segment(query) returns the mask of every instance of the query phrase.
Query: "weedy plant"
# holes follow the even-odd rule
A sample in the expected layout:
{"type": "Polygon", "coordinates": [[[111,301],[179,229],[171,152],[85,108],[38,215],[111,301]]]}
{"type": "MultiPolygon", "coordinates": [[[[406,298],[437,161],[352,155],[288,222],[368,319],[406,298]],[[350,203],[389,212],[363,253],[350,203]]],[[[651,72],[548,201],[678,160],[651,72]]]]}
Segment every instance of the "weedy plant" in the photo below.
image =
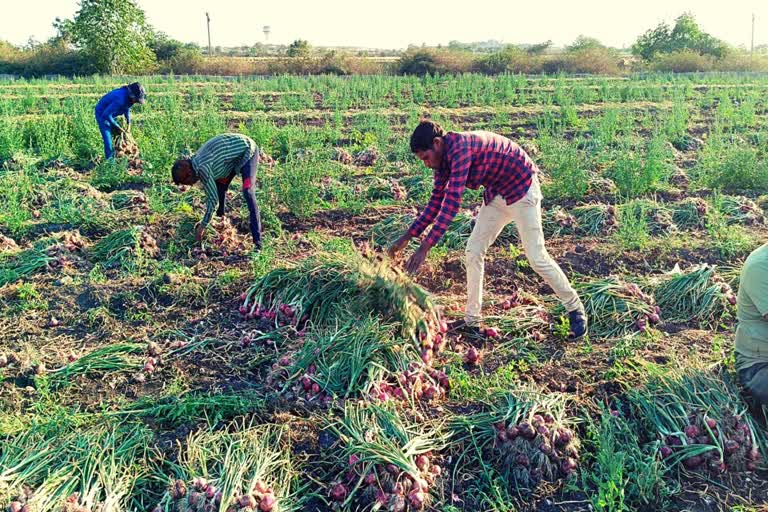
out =
{"type": "Polygon", "coordinates": [[[133,272],[142,268],[146,265],[147,259],[158,256],[159,249],[155,240],[142,225],[117,231],[107,236],[95,244],[91,251],[93,258],[107,268],[119,267],[129,272],[133,272]]]}

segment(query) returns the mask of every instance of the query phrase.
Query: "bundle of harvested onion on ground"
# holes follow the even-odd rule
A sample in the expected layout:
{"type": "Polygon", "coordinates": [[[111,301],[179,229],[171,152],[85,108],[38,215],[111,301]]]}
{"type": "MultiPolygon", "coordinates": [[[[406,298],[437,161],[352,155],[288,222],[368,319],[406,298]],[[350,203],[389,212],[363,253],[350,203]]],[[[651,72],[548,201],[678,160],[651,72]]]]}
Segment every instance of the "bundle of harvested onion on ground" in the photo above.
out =
{"type": "Polygon", "coordinates": [[[432,491],[438,486],[443,470],[437,453],[447,445],[448,437],[441,425],[433,421],[416,421],[412,415],[399,413],[395,407],[361,403],[346,405],[344,418],[332,420],[328,427],[339,437],[343,453],[338,465],[341,469],[335,468],[336,478],[330,483],[326,500],[333,510],[381,509],[396,512],[422,510],[430,505],[432,491]]]}
{"type": "Polygon", "coordinates": [[[574,476],[579,464],[579,441],[573,428],[575,422],[565,414],[566,399],[563,395],[547,393],[531,388],[524,388],[496,396],[485,412],[455,419],[452,426],[456,438],[462,441],[464,448],[456,465],[470,469],[485,468],[489,466],[508,483],[511,489],[523,488],[530,489],[544,482],[553,482],[574,476]]]}
{"type": "Polygon", "coordinates": [[[576,229],[577,222],[574,216],[561,207],[557,206],[552,209],[547,211],[543,216],[542,225],[544,233],[548,236],[557,236],[567,234],[572,234],[576,229]]]}
{"type": "Polygon", "coordinates": [[[688,230],[699,229],[705,227],[707,214],[709,210],[709,205],[705,200],[697,197],[690,197],[673,204],[672,209],[672,215],[673,221],[679,228],[688,230]]]}
{"type": "Polygon", "coordinates": [[[120,267],[128,271],[132,271],[141,266],[147,258],[156,258],[159,254],[159,249],[155,240],[142,225],[129,228],[114,232],[102,239],[93,246],[91,253],[94,258],[107,268],[120,267]]]}
{"type": "Polygon", "coordinates": [[[367,167],[375,165],[381,156],[379,151],[376,147],[372,146],[355,154],[354,159],[354,165],[362,167],[367,167]]]}
{"type": "Polygon", "coordinates": [[[75,230],[74,232],[67,232],[37,241],[33,247],[19,252],[7,253],[0,255],[0,286],[20,280],[45,271],[54,272],[74,265],[78,260],[78,256],[85,244],[85,239],[75,230]]]}
{"type": "Polygon", "coordinates": [[[181,444],[174,477],[168,477],[168,489],[152,512],[169,512],[178,510],[204,512],[213,510],[270,512],[275,511],[287,512],[300,509],[301,502],[293,486],[295,471],[292,465],[287,425],[268,425],[249,426],[233,424],[224,429],[201,431],[193,433],[181,444]]]}
{"type": "Polygon", "coordinates": [[[731,196],[725,195],[717,197],[714,201],[717,208],[726,216],[729,224],[754,225],[761,225],[765,223],[764,211],[752,200],[742,196],[731,196]]]}
{"type": "MultiPolygon", "coordinates": [[[[505,336],[520,337],[531,337],[538,341],[543,341],[547,336],[552,321],[551,316],[548,311],[544,307],[536,305],[518,303],[512,303],[512,299],[506,299],[502,304],[502,308],[506,312],[502,315],[496,316],[490,315],[486,317],[487,322],[495,327],[499,333],[505,336]],[[510,306],[505,308],[509,302],[510,306]]],[[[492,330],[490,336],[486,331],[486,336],[491,337],[495,337],[492,330]]]]}
{"type": "Polygon", "coordinates": [[[56,419],[25,426],[23,431],[0,436],[0,477],[0,503],[12,512],[96,512],[102,510],[131,510],[130,496],[136,484],[143,476],[142,459],[151,437],[150,431],[143,426],[103,424],[97,425],[83,424],[80,419],[76,425],[56,419]]]}
{"type": "Polygon", "coordinates": [[[765,434],[759,429],[750,415],[732,376],[721,370],[686,369],[685,371],[656,377],[643,387],[633,389],[630,393],[630,400],[644,420],[650,437],[657,443],[659,455],[669,467],[682,464],[685,469],[717,473],[728,471],[753,471],[762,465],[767,448],[765,434]]]}
{"type": "Polygon", "coordinates": [[[664,313],[665,319],[674,322],[693,322],[698,326],[704,328],[716,327],[727,314],[731,313],[736,303],[736,296],[729,285],[715,272],[715,267],[705,264],[693,268],[686,272],[680,273],[667,278],[655,288],[654,293],[657,303],[664,313]]]}
{"type": "Polygon", "coordinates": [[[592,236],[609,233],[615,229],[616,223],[616,213],[614,205],[598,204],[592,204],[574,207],[571,212],[576,222],[576,233],[592,236]]]}
{"type": "Polygon", "coordinates": [[[277,326],[279,309],[289,307],[293,318],[303,321],[308,321],[316,327],[333,326],[340,320],[345,321],[352,319],[363,320],[373,314],[381,318],[383,322],[394,322],[401,336],[432,342],[446,327],[430,295],[390,262],[372,255],[364,256],[358,253],[346,254],[325,254],[309,258],[296,265],[272,270],[256,281],[246,292],[240,311],[243,315],[253,318],[271,315],[277,326]]]}
{"type": "Polygon", "coordinates": [[[574,285],[585,306],[585,310],[590,320],[590,335],[600,337],[618,337],[637,332],[645,332],[649,326],[660,321],[661,309],[655,305],[653,297],[646,294],[635,283],[626,283],[616,276],[603,279],[596,279],[584,282],[578,282],[574,285]]]}
{"type": "Polygon", "coordinates": [[[619,218],[627,218],[640,219],[644,220],[650,232],[657,235],[672,234],[678,231],[677,225],[674,223],[672,211],[663,204],[655,201],[644,199],[636,199],[618,206],[619,214],[619,218]]]}
{"type": "Polygon", "coordinates": [[[279,380],[285,379],[284,391],[307,400],[316,400],[322,403],[330,401],[334,397],[369,397],[374,400],[405,399],[432,399],[447,392],[448,380],[444,373],[429,368],[421,358],[421,348],[416,340],[400,338],[394,335],[394,327],[383,325],[375,319],[369,318],[361,321],[351,321],[344,325],[310,332],[302,339],[297,349],[284,353],[274,370],[273,377],[279,380]]]}

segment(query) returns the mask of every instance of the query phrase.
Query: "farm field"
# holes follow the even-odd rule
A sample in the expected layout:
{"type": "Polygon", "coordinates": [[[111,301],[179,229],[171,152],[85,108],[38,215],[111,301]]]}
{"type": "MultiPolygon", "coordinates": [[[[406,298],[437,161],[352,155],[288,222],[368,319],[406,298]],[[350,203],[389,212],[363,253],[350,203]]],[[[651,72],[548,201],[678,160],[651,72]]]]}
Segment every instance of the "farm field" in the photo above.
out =
{"type": "Polygon", "coordinates": [[[733,368],[733,339],[740,264],[768,235],[768,76],[701,74],[609,78],[496,76],[404,77],[144,78],[148,103],[134,108],[132,132],[142,156],[105,162],[92,108],[102,95],[123,83],[115,79],[0,81],[0,505],[14,512],[307,510],[570,511],[761,511],[768,502],[768,432],[765,417],[741,397],[733,368]],[[381,251],[398,238],[430,197],[433,173],[409,152],[408,136],[423,115],[451,130],[493,130],[521,143],[541,168],[546,246],[578,289],[590,317],[590,336],[568,343],[567,319],[551,291],[528,265],[512,225],[505,229],[486,257],[485,320],[499,335],[475,339],[444,331],[444,323],[462,317],[465,298],[464,248],[483,195],[467,190],[461,212],[417,275],[409,277],[381,251]],[[245,133],[261,148],[258,197],[264,228],[264,249],[254,255],[238,177],[230,188],[227,217],[214,219],[203,244],[194,242],[194,228],[205,208],[202,188],[173,186],[169,170],[175,159],[225,130],[245,133]]]}

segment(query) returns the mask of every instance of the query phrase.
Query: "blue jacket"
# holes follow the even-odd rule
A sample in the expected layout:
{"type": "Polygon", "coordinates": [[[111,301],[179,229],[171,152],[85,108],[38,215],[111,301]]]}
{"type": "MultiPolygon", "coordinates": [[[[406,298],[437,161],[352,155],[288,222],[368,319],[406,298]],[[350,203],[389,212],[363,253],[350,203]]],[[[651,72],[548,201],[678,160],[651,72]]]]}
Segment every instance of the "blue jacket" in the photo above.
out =
{"type": "Polygon", "coordinates": [[[131,104],[129,91],[127,87],[123,86],[112,91],[102,97],[95,107],[95,114],[99,124],[104,123],[110,126],[118,126],[114,118],[121,115],[125,116],[126,122],[130,124],[130,110],[131,104]]]}

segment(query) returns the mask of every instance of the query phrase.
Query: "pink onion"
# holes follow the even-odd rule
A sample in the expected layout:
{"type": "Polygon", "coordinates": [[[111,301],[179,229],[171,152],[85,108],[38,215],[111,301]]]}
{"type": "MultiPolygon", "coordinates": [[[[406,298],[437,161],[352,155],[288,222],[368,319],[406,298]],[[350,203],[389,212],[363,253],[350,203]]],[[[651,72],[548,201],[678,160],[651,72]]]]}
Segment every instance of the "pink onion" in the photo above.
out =
{"type": "Polygon", "coordinates": [[[470,365],[476,364],[480,358],[480,354],[478,350],[474,347],[470,346],[464,356],[464,362],[470,365]]]}
{"type": "Polygon", "coordinates": [[[672,449],[668,446],[662,446],[660,450],[660,455],[661,453],[662,458],[666,458],[672,454],[672,449]]]}
{"type": "Polygon", "coordinates": [[[729,439],[725,441],[724,446],[724,451],[726,455],[730,455],[734,454],[738,450],[740,446],[738,442],[729,439]]]}
{"type": "Polygon", "coordinates": [[[688,425],[684,428],[684,432],[687,437],[695,438],[699,434],[699,430],[697,426],[695,425],[688,425]]]}
{"type": "Polygon", "coordinates": [[[716,429],[717,425],[717,422],[712,418],[706,418],[706,420],[705,421],[708,427],[713,430],[716,429]]]}
{"type": "Polygon", "coordinates": [[[686,468],[692,470],[698,468],[701,464],[703,459],[699,456],[693,456],[684,460],[683,463],[686,468]]]}
{"type": "Polygon", "coordinates": [[[8,508],[9,512],[19,512],[21,511],[23,506],[21,502],[17,501],[12,501],[9,506],[8,508]]]}
{"type": "Polygon", "coordinates": [[[340,502],[344,501],[348,494],[347,488],[341,483],[336,483],[332,488],[330,494],[331,498],[335,501],[340,502]]]}
{"type": "Polygon", "coordinates": [[[368,473],[365,477],[364,482],[365,480],[366,485],[372,485],[376,483],[377,481],[377,477],[375,473],[368,473]]]}
{"type": "Polygon", "coordinates": [[[266,493],[261,499],[259,505],[259,509],[263,512],[270,512],[273,508],[276,502],[275,496],[270,493],[266,493]]]}
{"type": "Polygon", "coordinates": [[[485,335],[490,338],[495,338],[499,337],[499,333],[497,329],[493,327],[489,327],[485,329],[485,335]]]}
{"type": "Polygon", "coordinates": [[[421,509],[424,505],[425,496],[423,492],[419,491],[413,491],[408,495],[408,499],[412,507],[416,509],[421,509]]]}
{"type": "Polygon", "coordinates": [[[256,499],[251,495],[243,495],[239,497],[238,501],[240,508],[254,508],[257,506],[256,499]]]}
{"type": "Polygon", "coordinates": [[[422,455],[417,456],[415,460],[416,465],[421,471],[425,471],[428,469],[429,465],[429,459],[427,456],[422,454],[422,455]]]}

